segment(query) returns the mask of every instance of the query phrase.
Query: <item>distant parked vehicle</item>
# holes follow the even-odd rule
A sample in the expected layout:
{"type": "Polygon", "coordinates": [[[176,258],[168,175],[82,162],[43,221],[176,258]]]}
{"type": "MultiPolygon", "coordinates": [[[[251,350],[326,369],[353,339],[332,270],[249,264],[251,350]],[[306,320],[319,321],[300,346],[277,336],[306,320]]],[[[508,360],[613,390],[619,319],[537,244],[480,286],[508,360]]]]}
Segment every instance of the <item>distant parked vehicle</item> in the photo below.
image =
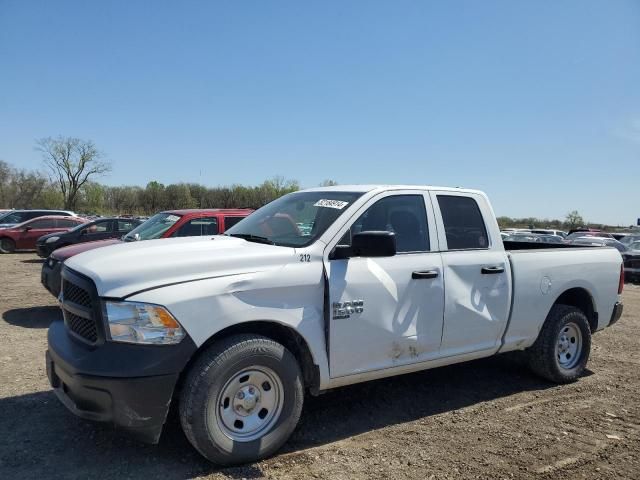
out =
{"type": "Polygon", "coordinates": [[[596,231],[576,231],[568,234],[565,238],[566,241],[571,242],[578,238],[590,237],[588,238],[608,238],[612,240],[615,240],[612,235],[606,232],[596,231]]]}
{"type": "Polygon", "coordinates": [[[62,210],[33,209],[35,210],[11,210],[0,214],[0,228],[9,228],[35,218],[45,216],[68,216],[73,217],[77,216],[74,212],[62,210]]]}
{"type": "Polygon", "coordinates": [[[625,276],[625,280],[629,282],[636,282],[640,281],[640,241],[637,241],[628,246],[625,245],[626,250],[621,252],[623,259],[623,263],[625,276]]]}
{"type": "Polygon", "coordinates": [[[548,235],[559,236],[563,238],[567,236],[567,232],[561,230],[551,229],[532,229],[531,232],[532,233],[543,235],[548,235]]]}
{"type": "Polygon", "coordinates": [[[618,251],[622,252],[627,250],[627,247],[620,242],[616,240],[611,238],[607,238],[592,236],[584,236],[571,239],[570,243],[573,245],[588,246],[608,246],[616,248],[618,251]]]}
{"type": "Polygon", "coordinates": [[[537,234],[538,240],[539,242],[546,243],[560,244],[564,243],[564,239],[563,237],[559,235],[549,234],[539,234],[538,236],[537,234]]]}
{"type": "Polygon", "coordinates": [[[626,236],[620,240],[619,241],[624,244],[628,246],[635,242],[640,242],[640,235],[635,233],[626,236]]]}
{"type": "Polygon", "coordinates": [[[45,216],[35,218],[9,228],[0,230],[0,253],[12,253],[16,250],[36,250],[36,240],[46,234],[57,232],[65,232],[73,228],[86,222],[85,218],[70,216],[65,217],[61,216],[45,216]]]}
{"type": "Polygon", "coordinates": [[[80,225],[66,232],[58,232],[45,235],[39,238],[36,243],[36,247],[38,255],[43,258],[48,257],[56,249],[75,244],[122,237],[142,223],[141,221],[133,219],[121,218],[102,218],[80,225]]]}
{"type": "Polygon", "coordinates": [[[187,210],[175,210],[158,213],[129,232],[120,239],[111,239],[72,245],[55,250],[49,256],[43,265],[41,275],[41,282],[48,291],[57,297],[61,287],[61,272],[64,261],[73,256],[86,251],[115,244],[172,237],[206,236],[220,234],[253,212],[249,209],[189,209],[187,210]]]}
{"type": "Polygon", "coordinates": [[[538,235],[527,233],[516,232],[511,234],[503,240],[505,241],[522,242],[539,242],[540,240],[538,235]]]}

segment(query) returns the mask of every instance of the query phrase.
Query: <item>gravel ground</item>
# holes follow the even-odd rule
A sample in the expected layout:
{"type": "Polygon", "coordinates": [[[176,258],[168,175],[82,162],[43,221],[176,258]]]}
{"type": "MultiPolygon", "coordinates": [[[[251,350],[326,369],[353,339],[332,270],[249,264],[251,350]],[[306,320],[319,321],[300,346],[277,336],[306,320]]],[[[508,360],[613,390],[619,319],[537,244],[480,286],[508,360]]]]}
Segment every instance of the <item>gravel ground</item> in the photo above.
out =
{"type": "Polygon", "coordinates": [[[640,350],[640,286],[627,285],[624,292],[625,314],[617,325],[595,335],[588,373],[577,383],[565,386],[552,385],[534,377],[509,355],[339,389],[306,401],[300,425],[279,456],[244,467],[219,469],[210,465],[191,449],[175,418],[171,418],[157,447],[139,444],[105,425],[88,423],[73,416],[58,402],[47,383],[44,360],[48,324],[61,316],[52,296],[39,284],[40,260],[33,254],[0,255],[3,288],[0,297],[0,479],[35,478],[158,478],[168,479],[197,478],[321,478],[332,479],[371,478],[455,479],[466,478],[640,478],[640,350]]]}

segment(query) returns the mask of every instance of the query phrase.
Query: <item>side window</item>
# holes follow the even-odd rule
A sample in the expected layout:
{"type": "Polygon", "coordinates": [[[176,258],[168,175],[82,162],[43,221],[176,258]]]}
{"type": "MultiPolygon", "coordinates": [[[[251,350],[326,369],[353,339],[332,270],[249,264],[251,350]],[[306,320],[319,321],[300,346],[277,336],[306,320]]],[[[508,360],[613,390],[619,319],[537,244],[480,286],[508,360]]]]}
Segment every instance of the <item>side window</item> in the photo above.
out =
{"type": "Polygon", "coordinates": [[[33,229],[45,229],[56,228],[55,219],[44,219],[42,220],[35,220],[27,225],[33,229]]]}
{"type": "Polygon", "coordinates": [[[24,222],[28,219],[26,214],[24,213],[13,213],[2,219],[1,223],[12,223],[16,224],[24,222]]]}
{"type": "Polygon", "coordinates": [[[244,219],[244,217],[225,217],[224,219],[225,229],[228,229],[240,222],[240,221],[244,219]]]}
{"type": "Polygon", "coordinates": [[[46,215],[47,214],[42,212],[36,211],[32,211],[24,214],[23,213],[23,217],[21,221],[25,221],[46,215]]]}
{"type": "MultiPolygon", "coordinates": [[[[87,234],[96,234],[107,233],[112,231],[112,221],[110,220],[108,221],[98,222],[91,226],[87,227],[87,234]]],[[[58,222],[64,224],[64,223],[68,224],[72,224],[72,221],[66,220],[58,220],[58,222]]],[[[78,225],[75,222],[74,225],[78,225]]],[[[67,226],[65,225],[59,225],[62,226],[67,226]]]]}
{"type": "Polygon", "coordinates": [[[128,232],[137,226],[132,222],[127,220],[118,220],[117,223],[117,230],[120,232],[128,232]]]}
{"type": "Polygon", "coordinates": [[[366,210],[351,227],[339,243],[345,245],[350,245],[352,236],[358,233],[366,231],[389,231],[395,233],[397,252],[420,252],[429,251],[429,236],[426,212],[423,195],[399,195],[386,197],[378,201],[366,210]]]}
{"type": "Polygon", "coordinates": [[[196,218],[187,222],[178,229],[172,236],[175,237],[184,237],[197,236],[216,235],[218,232],[218,222],[216,217],[206,217],[204,218],[196,218]]]}
{"type": "Polygon", "coordinates": [[[448,248],[449,250],[470,249],[485,249],[489,246],[487,233],[483,218],[477,203],[473,198],[461,196],[437,195],[438,202],[444,225],[448,248]]]}

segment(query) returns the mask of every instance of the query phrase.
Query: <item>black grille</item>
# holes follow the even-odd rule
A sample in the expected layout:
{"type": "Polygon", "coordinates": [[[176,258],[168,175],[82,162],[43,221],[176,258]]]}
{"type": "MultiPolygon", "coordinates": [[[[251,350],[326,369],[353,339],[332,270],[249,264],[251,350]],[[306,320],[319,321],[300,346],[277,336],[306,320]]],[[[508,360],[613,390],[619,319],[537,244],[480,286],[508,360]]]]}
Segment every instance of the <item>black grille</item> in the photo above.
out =
{"type": "Polygon", "coordinates": [[[66,322],[69,329],[73,332],[91,342],[96,342],[98,338],[96,324],[94,320],[81,317],[68,311],[65,311],[66,322]]]}
{"type": "Polygon", "coordinates": [[[83,289],[67,281],[64,281],[63,294],[65,302],[66,301],[72,302],[83,307],[91,309],[92,305],[91,297],[89,293],[83,289]]]}
{"type": "Polygon", "coordinates": [[[91,284],[83,278],[78,278],[76,283],[75,276],[66,271],[63,274],[63,286],[62,305],[65,322],[69,331],[89,343],[95,343],[99,340],[98,325],[93,300],[94,296],[90,293],[91,284]]]}

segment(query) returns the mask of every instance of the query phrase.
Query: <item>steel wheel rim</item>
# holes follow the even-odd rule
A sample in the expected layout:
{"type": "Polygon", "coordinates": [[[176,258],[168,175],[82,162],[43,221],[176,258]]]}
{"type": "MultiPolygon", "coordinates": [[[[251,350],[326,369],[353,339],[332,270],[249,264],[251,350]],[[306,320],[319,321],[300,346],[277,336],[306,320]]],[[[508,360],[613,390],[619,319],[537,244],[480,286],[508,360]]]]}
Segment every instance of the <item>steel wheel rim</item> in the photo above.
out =
{"type": "Polygon", "coordinates": [[[284,404],[284,389],[279,375],[270,368],[262,366],[251,366],[234,375],[227,381],[214,402],[210,402],[209,409],[209,420],[214,418],[218,426],[230,440],[240,442],[250,442],[263,436],[279,418],[284,404]]]}
{"type": "Polygon", "coordinates": [[[578,325],[572,322],[561,327],[556,346],[556,353],[559,365],[562,369],[573,369],[580,360],[582,349],[582,334],[578,325]]]}

